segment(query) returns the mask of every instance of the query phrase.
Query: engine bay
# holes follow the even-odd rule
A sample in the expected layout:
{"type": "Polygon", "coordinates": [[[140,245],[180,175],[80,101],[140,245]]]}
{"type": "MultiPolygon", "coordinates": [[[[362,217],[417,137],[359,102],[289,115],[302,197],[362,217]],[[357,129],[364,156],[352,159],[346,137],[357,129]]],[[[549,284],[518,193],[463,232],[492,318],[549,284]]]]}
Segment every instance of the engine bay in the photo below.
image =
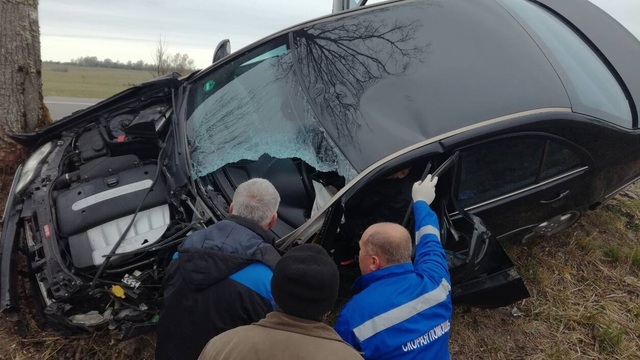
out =
{"type": "Polygon", "coordinates": [[[153,106],[140,112],[120,114],[83,128],[74,136],[63,160],[59,165],[61,175],[54,181],[51,198],[56,210],[56,233],[69,249],[71,259],[75,267],[82,268],[101,265],[120,237],[125,236],[115,252],[120,253],[137,250],[146,245],[151,245],[158,241],[169,225],[169,212],[166,181],[157,163],[159,145],[162,128],[160,124],[168,115],[166,106],[153,106]],[[130,230],[124,233],[131,222],[130,230]]]}
{"type": "Polygon", "coordinates": [[[42,309],[50,325],[66,324],[65,328],[90,330],[103,326],[119,330],[122,338],[134,336],[155,321],[161,300],[161,281],[164,270],[178,246],[187,234],[199,225],[193,220],[194,208],[187,205],[189,198],[169,187],[171,176],[165,167],[167,144],[171,142],[172,129],[168,120],[172,115],[172,109],[165,97],[161,103],[156,99],[142,105],[121,108],[101,114],[98,119],[83,126],[64,131],[53,143],[53,148],[39,168],[39,174],[23,194],[26,206],[22,213],[30,269],[43,300],[42,309]]]}

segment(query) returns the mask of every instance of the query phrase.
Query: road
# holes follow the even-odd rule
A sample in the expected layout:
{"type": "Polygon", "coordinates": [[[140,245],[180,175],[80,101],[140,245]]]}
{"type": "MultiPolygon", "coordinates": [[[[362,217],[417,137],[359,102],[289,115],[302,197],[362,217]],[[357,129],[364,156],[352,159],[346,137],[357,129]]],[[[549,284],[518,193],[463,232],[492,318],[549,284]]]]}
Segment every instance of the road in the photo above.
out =
{"type": "Polygon", "coordinates": [[[78,98],[60,97],[56,97],[52,96],[50,97],[45,97],[44,99],[45,103],[48,108],[50,113],[53,120],[57,120],[65,116],[69,115],[73,112],[83,109],[102,100],[100,99],[78,98]]]}

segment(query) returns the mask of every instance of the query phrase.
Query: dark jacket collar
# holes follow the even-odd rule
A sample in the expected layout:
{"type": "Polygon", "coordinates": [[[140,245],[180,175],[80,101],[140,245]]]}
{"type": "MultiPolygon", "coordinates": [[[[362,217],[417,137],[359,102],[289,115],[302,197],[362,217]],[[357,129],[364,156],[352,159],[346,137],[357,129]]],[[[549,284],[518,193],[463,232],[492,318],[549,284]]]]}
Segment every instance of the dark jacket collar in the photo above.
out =
{"type": "Polygon", "coordinates": [[[225,219],[245,227],[252,231],[258,235],[266,242],[271,245],[275,247],[275,243],[274,236],[260,225],[256,222],[250,219],[246,218],[236,215],[231,215],[225,219]]]}

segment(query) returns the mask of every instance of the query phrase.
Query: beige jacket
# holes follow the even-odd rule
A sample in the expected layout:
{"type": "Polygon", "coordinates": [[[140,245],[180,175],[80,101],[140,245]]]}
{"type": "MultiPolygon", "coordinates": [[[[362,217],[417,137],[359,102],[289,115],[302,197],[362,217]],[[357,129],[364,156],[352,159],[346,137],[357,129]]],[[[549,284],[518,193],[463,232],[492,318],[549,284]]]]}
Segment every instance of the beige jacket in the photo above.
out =
{"type": "Polygon", "coordinates": [[[227,331],[210,340],[200,355],[199,360],[239,360],[243,359],[260,360],[289,360],[298,359],[321,360],[362,359],[358,352],[342,340],[332,328],[320,322],[307,320],[288,315],[281,312],[271,312],[263,319],[256,323],[227,331]]]}

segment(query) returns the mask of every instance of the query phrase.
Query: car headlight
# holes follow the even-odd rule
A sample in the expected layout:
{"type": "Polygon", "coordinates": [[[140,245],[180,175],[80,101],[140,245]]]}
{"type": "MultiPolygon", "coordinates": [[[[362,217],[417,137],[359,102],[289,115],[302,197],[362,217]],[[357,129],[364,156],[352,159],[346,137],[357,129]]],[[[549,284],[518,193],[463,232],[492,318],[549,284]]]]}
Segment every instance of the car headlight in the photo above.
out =
{"type": "Polygon", "coordinates": [[[43,161],[50,153],[54,146],[54,142],[50,142],[45,144],[35,151],[25,163],[19,176],[20,177],[15,189],[15,193],[19,194],[33,181],[36,174],[36,170],[43,161]]]}

